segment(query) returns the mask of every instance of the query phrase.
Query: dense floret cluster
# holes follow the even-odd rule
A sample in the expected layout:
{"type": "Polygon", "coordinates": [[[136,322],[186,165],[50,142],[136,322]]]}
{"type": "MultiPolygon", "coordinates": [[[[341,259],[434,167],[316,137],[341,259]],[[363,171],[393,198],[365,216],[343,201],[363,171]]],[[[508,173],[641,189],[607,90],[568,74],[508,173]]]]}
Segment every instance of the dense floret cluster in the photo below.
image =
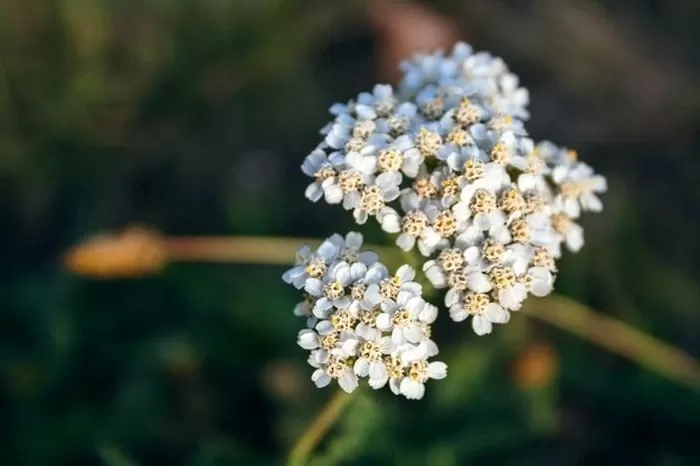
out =
{"type": "MultiPolygon", "coordinates": [[[[529,138],[524,125],[529,95],[502,60],[483,52],[476,53],[462,42],[449,54],[418,55],[401,65],[405,75],[396,91],[390,85],[378,85],[346,104],[336,104],[329,109],[334,118],[321,132],[323,139],[302,163],[302,171],[312,179],[305,192],[307,199],[343,206],[360,226],[373,217],[385,232],[395,235],[395,246],[405,251],[415,250],[425,258],[422,270],[435,289],[446,289],[444,304],[454,322],[469,320],[476,335],[490,334],[494,324],[505,324],[529,294],[543,297],[552,291],[563,246],[577,252],[583,245],[583,230],[576,222],[582,212],[603,209],[598,194],[606,191],[606,180],[578,158],[575,152],[546,141],[537,143],[529,138]]],[[[353,391],[359,377],[366,377],[375,389],[388,383],[393,392],[420,399],[426,379],[446,376],[445,364],[426,360],[438,352],[430,337],[430,325],[437,317],[437,308],[423,300],[421,286],[413,281],[414,270],[404,265],[392,277],[372,253],[360,252],[361,236],[352,232],[344,238],[336,234],[315,251],[301,249],[296,266],[285,274],[284,280],[305,291],[306,299],[297,306],[297,314],[306,316],[308,327],[299,334],[299,345],[311,351],[310,364],[317,368],[312,379],[321,387],[336,378],[343,389],[353,391]]]]}

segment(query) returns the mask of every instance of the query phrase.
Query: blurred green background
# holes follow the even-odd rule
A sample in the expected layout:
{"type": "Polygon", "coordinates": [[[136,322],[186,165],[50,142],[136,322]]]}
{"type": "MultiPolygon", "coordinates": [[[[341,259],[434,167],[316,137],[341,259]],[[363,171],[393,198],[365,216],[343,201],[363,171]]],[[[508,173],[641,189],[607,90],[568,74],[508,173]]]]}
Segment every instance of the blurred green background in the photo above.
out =
{"type": "MultiPolygon", "coordinates": [[[[699,3],[695,0],[540,0],[534,1],[446,0],[395,7],[386,2],[263,0],[0,0],[0,465],[277,465],[331,392],[313,388],[305,353],[294,344],[300,322],[290,313],[298,295],[279,280],[284,268],[266,266],[174,264],[156,278],[96,282],[65,272],[59,258],[69,246],[98,231],[141,222],[170,235],[236,235],[323,236],[353,228],[350,214],[304,200],[300,162],[317,141],[330,105],[395,76],[396,61],[414,45],[453,34],[504,58],[531,92],[531,135],[571,146],[610,181],[603,215],[585,217],[587,247],[561,261],[558,291],[646,331],[700,358],[700,189],[700,174],[699,3]]],[[[488,338],[477,338],[464,326],[437,326],[450,377],[430,384],[426,400],[412,403],[383,393],[363,393],[318,450],[313,465],[700,465],[700,396],[558,329],[519,315],[488,338]]],[[[372,224],[363,231],[374,242],[385,241],[372,224]]]]}

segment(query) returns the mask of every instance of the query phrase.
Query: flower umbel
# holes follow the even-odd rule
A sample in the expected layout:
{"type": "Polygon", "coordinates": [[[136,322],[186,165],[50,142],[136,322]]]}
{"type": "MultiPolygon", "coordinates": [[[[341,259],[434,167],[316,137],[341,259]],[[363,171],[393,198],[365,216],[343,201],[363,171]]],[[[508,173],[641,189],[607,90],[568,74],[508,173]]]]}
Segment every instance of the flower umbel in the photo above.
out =
{"type": "Polygon", "coordinates": [[[299,332],[297,339],[298,345],[309,351],[308,363],[315,369],[311,378],[318,387],[325,387],[335,380],[344,391],[353,392],[361,379],[366,378],[371,388],[378,389],[388,384],[392,392],[414,399],[423,397],[424,383],[430,378],[442,378],[446,373],[446,364],[427,361],[439,351],[431,339],[430,326],[437,316],[437,308],[423,300],[421,286],[412,280],[416,273],[410,266],[404,265],[392,276],[373,252],[360,250],[363,235],[352,231],[345,236],[332,235],[315,252],[306,246],[299,248],[297,265],[283,274],[285,281],[298,288],[303,283],[306,298],[295,307],[295,314],[306,318],[306,327],[299,332]],[[420,368],[420,377],[411,374],[420,368]]]}
{"type": "MultiPolygon", "coordinates": [[[[501,59],[459,42],[449,54],[417,55],[400,65],[404,75],[396,91],[390,85],[378,85],[345,104],[332,105],[333,120],[321,131],[323,138],[302,164],[302,171],[312,179],[305,192],[310,200],[342,205],[360,226],[372,216],[404,252],[416,251],[425,258],[421,269],[435,289],[446,289],[444,305],[454,322],[470,321],[476,335],[490,334],[497,324],[506,324],[528,296],[544,297],[553,291],[562,244],[575,253],[584,245],[583,229],[577,222],[582,212],[603,210],[599,195],[607,190],[606,179],[577,157],[576,152],[547,141],[536,143],[528,137],[524,123],[528,118],[529,93],[501,59]]],[[[375,389],[388,384],[393,392],[414,400],[423,397],[425,381],[446,377],[445,363],[427,361],[438,352],[429,330],[439,310],[424,300],[422,286],[415,281],[415,270],[404,264],[392,275],[373,253],[360,251],[362,236],[352,232],[344,238],[335,234],[314,251],[302,246],[293,267],[282,276],[287,283],[305,291],[305,299],[296,306],[295,314],[306,317],[307,327],[299,333],[299,345],[310,351],[309,363],[316,369],[311,379],[320,387],[335,381],[346,391],[353,391],[362,377],[375,389]]]]}

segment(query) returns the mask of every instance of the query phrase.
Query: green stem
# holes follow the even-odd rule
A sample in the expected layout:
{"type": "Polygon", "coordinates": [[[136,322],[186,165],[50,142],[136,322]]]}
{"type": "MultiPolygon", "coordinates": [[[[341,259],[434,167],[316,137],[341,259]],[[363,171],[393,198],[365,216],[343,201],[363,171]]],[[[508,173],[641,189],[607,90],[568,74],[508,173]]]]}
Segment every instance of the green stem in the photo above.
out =
{"type": "Polygon", "coordinates": [[[554,295],[543,299],[531,299],[525,302],[524,309],[527,315],[546,322],[585,339],[611,352],[624,357],[668,379],[700,392],[700,364],[688,354],[648,334],[614,318],[596,312],[569,298],[554,295]]]}
{"type": "Polygon", "coordinates": [[[348,405],[354,399],[353,395],[344,392],[339,390],[332,396],[317,414],[314,420],[302,435],[298,438],[288,457],[287,466],[300,466],[307,464],[309,456],[316,446],[335,423],[348,405]]]}

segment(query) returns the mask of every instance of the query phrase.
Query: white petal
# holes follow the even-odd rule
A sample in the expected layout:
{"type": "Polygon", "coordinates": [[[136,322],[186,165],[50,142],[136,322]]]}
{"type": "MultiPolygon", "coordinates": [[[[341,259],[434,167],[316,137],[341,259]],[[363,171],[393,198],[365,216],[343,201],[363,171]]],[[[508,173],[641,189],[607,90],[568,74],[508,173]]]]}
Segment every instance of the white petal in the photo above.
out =
{"type": "Polygon", "coordinates": [[[318,334],[312,330],[308,329],[304,329],[299,332],[297,340],[297,344],[302,348],[307,350],[311,350],[316,349],[319,345],[318,334]]]}
{"type": "Polygon", "coordinates": [[[357,352],[357,348],[359,344],[359,340],[355,338],[349,338],[342,343],[341,347],[342,353],[345,357],[349,357],[354,356],[357,352]]]}
{"type": "MultiPolygon", "coordinates": [[[[370,284],[376,284],[387,276],[388,272],[386,268],[383,264],[379,263],[374,263],[368,270],[365,276],[365,281],[370,284]]],[[[378,287],[376,287],[376,288],[378,292],[378,287]]]]}
{"type": "Polygon", "coordinates": [[[603,207],[601,200],[597,196],[593,194],[587,194],[582,196],[581,200],[583,205],[589,210],[596,212],[602,211],[603,207]]]}
{"type": "Polygon", "coordinates": [[[412,267],[407,264],[404,264],[397,270],[396,275],[400,280],[401,282],[412,281],[415,276],[415,271],[412,267]]]}
{"type": "Polygon", "coordinates": [[[359,254],[359,261],[364,264],[368,266],[372,265],[373,264],[378,261],[378,256],[376,252],[372,251],[364,251],[359,254]]]}
{"type": "Polygon", "coordinates": [[[398,236],[396,241],[396,245],[404,251],[410,251],[414,246],[416,241],[415,237],[414,237],[407,233],[403,233],[398,236]]]}
{"type": "Polygon", "coordinates": [[[480,293],[485,293],[491,290],[491,285],[486,274],[478,272],[472,272],[467,275],[466,282],[468,287],[473,291],[480,293]]]}
{"type": "Polygon", "coordinates": [[[517,284],[507,288],[503,290],[499,291],[498,297],[501,304],[504,308],[512,310],[517,310],[521,307],[522,301],[527,297],[527,291],[524,286],[517,284]]]}
{"type": "Polygon", "coordinates": [[[408,345],[409,347],[401,352],[400,358],[403,365],[407,365],[412,362],[427,358],[425,345],[418,345],[414,346],[412,345],[408,345]]]}
{"type": "Polygon", "coordinates": [[[389,387],[393,394],[398,395],[400,394],[400,387],[401,379],[399,378],[391,378],[389,381],[389,387]]]}
{"type": "Polygon", "coordinates": [[[579,228],[571,231],[567,234],[566,239],[566,243],[568,248],[573,252],[578,252],[582,247],[584,243],[583,230],[579,228]]]}
{"type": "Polygon", "coordinates": [[[423,266],[423,271],[427,278],[432,283],[434,287],[438,289],[446,287],[446,279],[440,267],[435,260],[431,260],[426,262],[423,266]]]}
{"type": "Polygon", "coordinates": [[[357,224],[361,225],[365,223],[366,223],[368,216],[368,212],[359,208],[356,208],[353,212],[353,216],[357,224]]]}
{"type": "Polygon", "coordinates": [[[344,287],[350,283],[351,279],[351,270],[349,265],[345,262],[341,262],[333,269],[332,274],[339,283],[344,287]]]}
{"type": "Polygon", "coordinates": [[[286,271],[282,276],[283,282],[290,284],[297,282],[297,279],[304,276],[305,270],[304,266],[296,266],[286,271]]]}
{"type": "Polygon", "coordinates": [[[495,303],[488,304],[484,313],[485,317],[488,318],[491,322],[504,324],[510,320],[510,313],[502,308],[501,306],[495,303]]]}
{"type": "Polygon", "coordinates": [[[346,247],[355,249],[359,249],[363,243],[363,235],[358,232],[348,232],[345,239],[346,247]]]}
{"type": "MultiPolygon", "coordinates": [[[[324,197],[327,203],[332,204],[339,204],[343,199],[343,192],[339,185],[330,183],[324,186],[324,197]]],[[[330,179],[326,181],[331,181],[330,179]]]]}
{"type": "Polygon", "coordinates": [[[305,291],[312,296],[321,296],[322,294],[323,283],[320,279],[310,278],[306,280],[304,287],[305,291]]]}
{"type": "Polygon", "coordinates": [[[353,369],[355,373],[358,377],[366,377],[369,373],[369,368],[370,366],[368,360],[362,357],[358,358],[354,365],[353,369]]]}
{"type": "Polygon", "coordinates": [[[351,371],[347,371],[338,378],[338,383],[341,388],[347,393],[351,393],[357,388],[358,384],[358,380],[356,375],[351,371]]]}
{"type": "Polygon", "coordinates": [[[358,207],[360,203],[361,197],[360,193],[356,191],[352,191],[354,192],[349,192],[344,195],[342,205],[344,210],[352,210],[358,207]]]}
{"type": "Polygon", "coordinates": [[[491,333],[492,329],[492,325],[490,321],[485,317],[481,315],[475,315],[472,319],[472,327],[475,333],[480,336],[491,333]]]}
{"type": "Polygon", "coordinates": [[[365,292],[364,301],[370,308],[375,306],[380,303],[382,299],[379,290],[379,286],[375,284],[370,284],[367,288],[365,292]]]}
{"type": "Polygon", "coordinates": [[[400,393],[408,399],[413,399],[417,400],[423,398],[425,390],[425,386],[421,383],[413,381],[407,378],[404,378],[401,383],[400,388],[400,393]]]}
{"type": "Polygon", "coordinates": [[[436,320],[438,313],[438,307],[429,303],[425,303],[424,307],[419,316],[421,321],[427,323],[432,323],[436,320]]]}
{"type": "Polygon", "coordinates": [[[313,202],[316,202],[323,196],[324,192],[319,183],[315,182],[308,185],[305,191],[305,197],[313,202]]]}
{"type": "Polygon", "coordinates": [[[365,276],[367,272],[367,266],[361,262],[355,262],[345,269],[348,273],[349,278],[347,281],[341,280],[337,276],[336,279],[344,286],[348,286],[352,282],[354,282],[365,276]]]}
{"type": "Polygon", "coordinates": [[[423,332],[421,328],[418,324],[414,324],[403,330],[404,336],[409,342],[414,343],[418,343],[424,337],[423,332]]]}
{"type": "Polygon", "coordinates": [[[393,208],[386,207],[379,213],[378,219],[381,225],[383,230],[389,233],[396,233],[401,231],[400,218],[396,211],[393,208]]]}
{"type": "Polygon", "coordinates": [[[313,372],[311,378],[312,380],[318,388],[322,388],[328,385],[331,381],[331,377],[322,369],[318,369],[313,372]]]}
{"type": "Polygon", "coordinates": [[[377,328],[381,330],[386,331],[391,330],[393,326],[392,323],[391,314],[383,312],[377,316],[376,323],[377,328]]]}
{"type": "Polygon", "coordinates": [[[327,262],[330,262],[336,258],[339,252],[339,249],[337,245],[330,241],[325,241],[318,247],[317,254],[327,262]]]}
{"type": "Polygon", "coordinates": [[[443,362],[436,361],[429,364],[428,369],[428,374],[430,378],[438,380],[443,379],[447,376],[447,365],[443,362]]]}
{"type": "Polygon", "coordinates": [[[380,378],[370,378],[368,383],[372,388],[376,390],[381,388],[384,387],[389,379],[387,374],[385,374],[384,377],[380,378]]]}
{"type": "Polygon", "coordinates": [[[455,289],[451,289],[446,293],[445,298],[445,306],[448,307],[452,307],[458,304],[462,296],[461,292],[455,289]]]}
{"type": "Polygon", "coordinates": [[[380,361],[378,362],[372,362],[369,367],[369,375],[370,379],[379,380],[387,380],[387,372],[385,364],[380,361]]]}
{"type": "Polygon", "coordinates": [[[461,322],[467,319],[469,315],[464,309],[461,305],[456,305],[449,308],[450,317],[453,321],[457,322],[461,322]]]}

